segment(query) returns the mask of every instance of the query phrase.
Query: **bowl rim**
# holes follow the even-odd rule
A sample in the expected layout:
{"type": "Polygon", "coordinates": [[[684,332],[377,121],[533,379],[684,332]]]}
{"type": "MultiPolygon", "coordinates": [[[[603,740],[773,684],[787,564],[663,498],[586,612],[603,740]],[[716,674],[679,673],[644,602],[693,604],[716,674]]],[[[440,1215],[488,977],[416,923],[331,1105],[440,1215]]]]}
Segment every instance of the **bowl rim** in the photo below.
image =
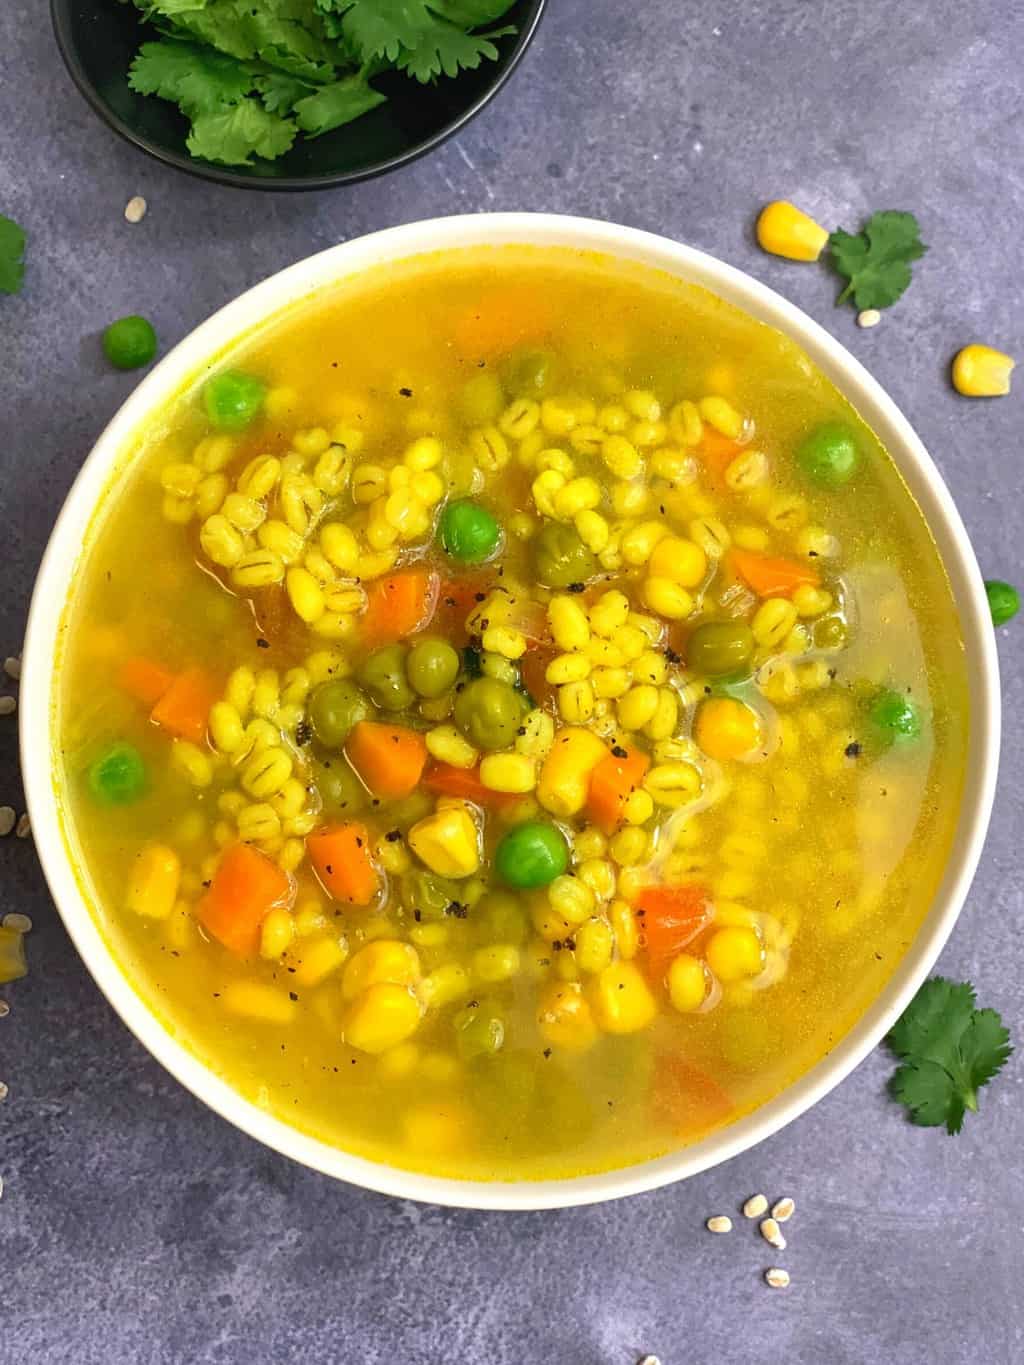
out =
{"type": "Polygon", "coordinates": [[[20,736],[21,762],[27,805],[43,871],[64,924],[89,971],[123,1021],[163,1066],[207,1105],[258,1141],[328,1175],[391,1196],[456,1207],[525,1210],[583,1205],[654,1189],[698,1173],[751,1147],[796,1118],[840,1082],[881,1040],[929,972],[959,915],[979,860],[994,797],[999,748],[1000,702],[996,648],[982,578],[966,531],[941,475],[909,423],[890,397],[845,347],[797,307],[746,273],[696,249],[638,229],[566,215],[501,213],[438,218],[386,229],[327,249],[278,272],[230,302],[183,339],[141,382],[102,431],[67,495],[44,553],[31,602],[24,647],[20,736]],[[571,248],[650,266],[707,288],[793,338],[851,401],[889,450],[927,521],[949,578],[963,633],[969,692],[968,751],[957,827],[942,879],[926,917],[883,990],[833,1049],[773,1099],[694,1145],[620,1170],[552,1180],[488,1182],[426,1175],[356,1156],[300,1132],[244,1098],[181,1044],[129,984],[86,904],[65,842],[53,766],[52,675],[72,574],[95,510],[142,423],[226,346],[284,308],[365,269],[439,251],[506,245],[571,248]]]}
{"type": "Polygon", "coordinates": [[[327,189],[359,183],[404,167],[435,150],[466,127],[502,89],[519,65],[536,32],[548,0],[527,0],[530,9],[507,60],[484,91],[453,119],[424,141],[379,162],[354,170],[321,175],[272,177],[265,179],[247,176],[230,168],[192,159],[186,152],[174,153],[148,138],[123,119],[106,103],[89,77],[71,35],[70,9],[75,0],[50,0],[51,21],[57,45],[67,71],[79,92],[103,123],[123,139],[157,161],[196,178],[231,188],[261,191],[296,192],[327,189]]]}

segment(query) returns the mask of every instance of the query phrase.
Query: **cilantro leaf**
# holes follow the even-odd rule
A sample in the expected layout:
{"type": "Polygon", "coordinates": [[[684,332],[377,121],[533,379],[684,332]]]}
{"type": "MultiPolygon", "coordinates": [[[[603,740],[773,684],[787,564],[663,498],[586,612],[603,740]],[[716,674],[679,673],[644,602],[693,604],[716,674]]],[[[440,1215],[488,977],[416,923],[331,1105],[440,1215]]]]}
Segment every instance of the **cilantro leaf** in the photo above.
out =
{"type": "Polygon", "coordinates": [[[190,117],[216,112],[237,103],[253,89],[253,75],[250,69],[235,59],[191,43],[163,40],[144,44],[132,64],[129,75],[129,86],[140,94],[155,95],[175,103],[190,117]]]}
{"type": "Polygon", "coordinates": [[[385,102],[387,97],[372,88],[361,72],[320,88],[295,104],[294,111],[299,128],[314,137],[343,125],[385,102]]]}
{"type": "Polygon", "coordinates": [[[201,114],[194,120],[186,145],[191,155],[226,165],[251,165],[253,154],[268,159],[277,158],[290,149],[296,135],[296,125],[290,120],[267,111],[257,99],[246,98],[228,109],[218,112],[201,114]]]}
{"type": "Polygon", "coordinates": [[[996,1075],[1012,1053],[1009,1035],[998,1014],[990,1009],[976,1010],[974,987],[939,977],[927,981],[888,1035],[888,1045],[902,1061],[890,1081],[890,1094],[907,1107],[911,1121],[922,1126],[945,1126],[952,1136],[960,1131],[967,1110],[978,1111],[977,1090],[996,1075]]]}
{"type": "Polygon", "coordinates": [[[12,295],[21,291],[24,275],[24,263],[23,258],[26,241],[26,232],[13,220],[0,213],[0,292],[12,295]]]}
{"type": "Polygon", "coordinates": [[[432,8],[452,23],[465,29],[477,28],[494,22],[511,8],[516,0],[432,0],[432,8]]]}
{"type": "MultiPolygon", "coordinates": [[[[474,69],[484,59],[495,59],[499,54],[491,39],[509,30],[488,34],[471,34],[444,16],[444,0],[317,0],[323,14],[334,12],[341,15],[340,24],[332,26],[358,53],[363,62],[383,57],[424,84],[441,74],[454,76],[464,69],[474,69]]],[[[494,8],[480,4],[480,13],[494,8]]],[[[467,7],[458,5],[457,12],[467,7]]]]}
{"type": "Polygon", "coordinates": [[[852,295],[858,309],[882,309],[895,303],[911,282],[910,263],[924,255],[928,248],[920,241],[918,222],[912,213],[900,211],[884,211],[873,214],[861,232],[854,235],[838,229],[829,236],[829,247],[834,267],[848,282],[836,302],[841,303],[852,295]]]}
{"type": "Polygon", "coordinates": [[[292,110],[295,104],[318,88],[313,84],[279,71],[269,71],[255,77],[254,86],[261,96],[265,107],[269,112],[285,114],[292,110]]]}

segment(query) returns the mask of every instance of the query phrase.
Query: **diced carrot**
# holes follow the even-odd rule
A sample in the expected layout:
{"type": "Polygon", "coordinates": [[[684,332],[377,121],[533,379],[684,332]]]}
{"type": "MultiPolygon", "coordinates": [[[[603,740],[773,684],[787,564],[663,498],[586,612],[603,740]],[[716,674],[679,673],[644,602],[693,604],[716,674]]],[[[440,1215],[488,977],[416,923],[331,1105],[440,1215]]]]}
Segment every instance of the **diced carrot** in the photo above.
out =
{"type": "Polygon", "coordinates": [[[677,886],[644,887],[636,897],[636,915],[645,952],[649,975],[656,981],[663,980],[673,958],[681,952],[712,922],[712,907],[707,889],[699,884],[686,884],[677,886]]]}
{"type": "Polygon", "coordinates": [[[419,783],[428,757],[426,745],[421,734],[409,728],[362,720],[351,731],[345,749],[346,757],[368,788],[378,797],[401,798],[411,793],[419,783]]]}
{"type": "Polygon", "coordinates": [[[497,805],[520,799],[516,794],[498,792],[486,787],[479,778],[479,767],[463,769],[444,763],[434,763],[423,777],[423,786],[434,792],[471,801],[483,805],[497,805]]]}
{"type": "Polygon", "coordinates": [[[514,286],[486,290],[456,321],[453,334],[457,351],[462,357],[474,359],[497,354],[529,341],[539,341],[550,328],[552,319],[550,306],[537,291],[514,286]]]}
{"type": "Polygon", "coordinates": [[[150,718],[172,735],[200,745],[205,739],[210,708],[219,697],[220,689],[206,671],[194,666],[176,676],[153,708],[150,718]]]}
{"type": "Polygon", "coordinates": [[[782,557],[769,556],[735,547],[729,552],[732,565],[736,572],[759,597],[789,597],[801,585],[816,586],[820,580],[818,573],[810,564],[782,557]]]}
{"type": "Polygon", "coordinates": [[[363,639],[366,644],[375,645],[402,639],[425,627],[431,620],[438,600],[439,576],[435,573],[419,567],[376,580],[369,586],[367,609],[362,621],[363,639]]]}
{"type": "Polygon", "coordinates": [[[174,680],[174,675],[155,662],[141,655],[135,655],[125,659],[118,670],[117,679],[118,686],[124,691],[144,705],[152,709],[168,690],[174,680]]]}
{"type": "Polygon", "coordinates": [[[725,487],[724,475],[728,466],[743,449],[743,445],[706,426],[697,450],[698,455],[705,467],[710,485],[718,490],[725,487]]]}
{"type": "Polygon", "coordinates": [[[469,643],[470,635],[466,625],[467,618],[486,596],[494,581],[493,574],[470,574],[444,581],[440,584],[433,624],[439,635],[460,647],[469,643]]]}
{"type": "Polygon", "coordinates": [[[614,750],[598,763],[590,775],[587,809],[589,817],[606,835],[611,835],[617,830],[623,818],[623,808],[628,797],[639,785],[649,766],[649,756],[641,750],[635,748],[622,755],[622,749],[617,756],[614,750]]]}
{"type": "Polygon", "coordinates": [[[727,1093],[709,1074],[676,1054],[662,1053],[656,1059],[651,1095],[651,1104],[655,1120],[678,1137],[701,1135],[725,1122],[734,1112],[735,1106],[727,1093]]]}
{"type": "Polygon", "coordinates": [[[546,647],[529,648],[518,662],[522,686],[537,706],[542,706],[553,696],[555,687],[547,681],[546,672],[549,665],[557,654],[556,650],[546,647]]]}
{"type": "Polygon", "coordinates": [[[306,848],[314,868],[324,887],[335,900],[364,907],[373,900],[379,888],[379,876],[372,859],[369,833],[365,825],[355,822],[324,829],[307,837],[306,848]]]}
{"type": "Polygon", "coordinates": [[[223,854],[208,891],[199,903],[197,912],[199,920],[212,936],[237,956],[253,956],[258,951],[261,924],[271,909],[289,906],[294,894],[294,885],[289,876],[268,857],[250,845],[240,843],[229,846],[223,854]]]}

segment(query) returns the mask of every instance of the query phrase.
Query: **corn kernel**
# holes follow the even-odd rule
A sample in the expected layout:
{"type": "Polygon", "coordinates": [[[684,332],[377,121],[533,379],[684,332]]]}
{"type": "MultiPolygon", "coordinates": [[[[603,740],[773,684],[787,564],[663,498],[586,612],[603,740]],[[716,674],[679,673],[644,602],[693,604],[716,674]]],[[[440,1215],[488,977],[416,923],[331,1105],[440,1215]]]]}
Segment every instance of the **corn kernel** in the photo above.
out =
{"type": "Polygon", "coordinates": [[[960,350],[954,359],[952,367],[952,382],[957,391],[964,396],[979,397],[999,396],[1009,393],[1011,385],[1011,375],[1016,363],[1010,356],[985,345],[971,344],[960,350]]]}
{"type": "Polygon", "coordinates": [[[170,760],[172,768],[187,778],[195,788],[204,788],[209,786],[213,779],[213,765],[208,754],[191,742],[181,739],[176,739],[172,742],[170,760]]]}
{"type": "Polygon", "coordinates": [[[646,606],[668,620],[682,620],[691,614],[695,605],[694,599],[687,589],[668,578],[655,576],[644,579],[642,590],[642,598],[646,606]]]}
{"type": "Polygon", "coordinates": [[[653,717],[658,707],[658,688],[647,684],[639,684],[634,686],[618,701],[617,714],[620,725],[626,730],[633,731],[642,729],[653,717]]]}
{"type": "Polygon", "coordinates": [[[797,615],[803,618],[810,618],[827,612],[833,605],[832,595],[826,591],[808,584],[802,584],[793,591],[791,601],[796,611],[797,615]]]}
{"type": "Polygon", "coordinates": [[[744,703],[733,698],[709,698],[701,703],[696,716],[695,737],[698,745],[710,757],[720,761],[748,757],[762,741],[760,720],[756,713],[744,703]]]}
{"type": "Polygon", "coordinates": [[[551,982],[546,985],[539,1000],[537,1019],[539,1032],[547,1044],[572,1052],[584,1052],[597,1040],[598,1034],[590,1004],[578,982],[551,982]]]}
{"type": "Polygon", "coordinates": [[[498,943],[478,948],[472,955],[472,970],[476,978],[485,983],[490,984],[509,980],[520,971],[520,951],[515,945],[498,943]]]}
{"type": "Polygon", "coordinates": [[[765,206],[757,220],[756,233],[759,244],[765,251],[791,260],[808,262],[817,260],[828,240],[828,232],[789,201],[773,201],[765,206]]]}
{"type": "Polygon", "coordinates": [[[588,730],[576,727],[566,727],[556,733],[553,744],[543,763],[537,787],[537,799],[546,810],[558,816],[571,816],[582,810],[587,801],[590,775],[593,769],[608,753],[603,739],[588,730]]]}
{"type": "Polygon", "coordinates": [[[623,820],[627,825],[636,826],[643,825],[650,819],[654,812],[654,801],[651,795],[645,790],[641,788],[629,793],[624,800],[621,810],[623,820]]]}
{"type": "Polygon", "coordinates": [[[668,985],[670,1001],[675,1009],[683,1013],[693,1012],[699,1009],[706,999],[708,984],[707,973],[704,963],[698,958],[686,953],[682,953],[673,959],[668,972],[668,985]]]}
{"type": "Polygon", "coordinates": [[[220,1004],[231,1013],[267,1023],[282,1024],[290,1023],[296,1016],[297,1006],[284,991],[262,983],[247,981],[233,981],[224,985],[220,992],[220,1004]]]}
{"type": "Polygon", "coordinates": [[[407,837],[410,848],[432,871],[442,876],[461,878],[472,876],[480,867],[479,834],[476,824],[467,807],[462,802],[441,809],[412,826],[407,837]]]}
{"type": "Polygon", "coordinates": [[[422,1012],[419,1001],[408,987],[390,982],[380,982],[369,987],[352,1004],[345,1015],[344,1030],[344,1041],[358,1050],[374,1054],[380,1053],[403,1042],[413,1034],[419,1026],[422,1012]]]}
{"type": "Polygon", "coordinates": [[[598,976],[594,985],[593,1002],[599,1025],[609,1033],[622,1034],[640,1031],[652,1023],[657,1011],[656,1002],[641,972],[631,961],[620,961],[607,966],[598,976]]]}
{"type": "Polygon", "coordinates": [[[609,851],[611,858],[621,867],[633,866],[641,862],[648,856],[650,841],[648,834],[638,826],[629,826],[618,831],[610,840],[609,851]]]}
{"type": "Polygon", "coordinates": [[[128,909],[136,914],[153,919],[165,919],[170,915],[177,899],[181,875],[180,857],[170,847],[159,844],[151,844],[140,850],[134,860],[128,882],[125,902],[128,909]]]}
{"type": "Polygon", "coordinates": [[[716,977],[725,984],[758,976],[764,966],[764,948],[756,932],[751,928],[728,926],[717,930],[708,941],[706,952],[708,965],[716,977]]]}
{"type": "Polygon", "coordinates": [[[522,794],[533,790],[536,784],[536,766],[533,759],[520,753],[497,753],[486,755],[481,762],[479,772],[481,783],[489,789],[500,792],[522,794]]]}

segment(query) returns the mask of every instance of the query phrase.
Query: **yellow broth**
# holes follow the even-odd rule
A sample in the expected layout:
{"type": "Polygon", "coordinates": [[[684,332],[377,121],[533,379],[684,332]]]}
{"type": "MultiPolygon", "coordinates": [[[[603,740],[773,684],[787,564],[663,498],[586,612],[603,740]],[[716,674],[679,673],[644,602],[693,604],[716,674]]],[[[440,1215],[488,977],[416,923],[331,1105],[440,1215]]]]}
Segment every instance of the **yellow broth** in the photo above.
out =
{"type": "MultiPolygon", "coordinates": [[[[142,432],[127,475],[103,504],[71,598],[57,704],[71,837],[104,930],[132,983],[175,1036],[247,1098],[321,1140],[383,1162],[469,1179],[551,1178],[626,1166],[696,1140],[770,1098],[833,1048],[881,989],[916,932],[939,880],[957,816],[967,730],[963,651],[949,586],[927,526],[884,449],[839,394],[790,341],[705,292],[654,273],[575,252],[504,248],[430,257],[345,283],[271,321],[218,363],[267,386],[260,413],[235,435],[211,427],[199,381],[142,432]],[[445,796],[422,784],[398,802],[358,791],[359,814],[332,806],[331,768],[347,760],[310,737],[309,704],[318,686],[360,673],[371,652],[362,622],[375,584],[413,567],[443,579],[438,615],[421,635],[454,639],[465,671],[443,696],[372,714],[429,742],[428,774],[467,745],[448,713],[475,672],[534,690],[496,766],[529,790],[452,805],[479,841],[477,870],[435,883],[410,831],[446,812],[445,796]],[[209,884],[240,839],[280,868],[290,890],[241,954],[228,951],[206,925],[209,884]],[[649,762],[616,832],[600,832],[591,816],[594,751],[565,783],[546,766],[567,731],[649,762]],[[370,906],[335,900],[311,866],[307,837],[355,818],[365,826],[378,892],[370,906]],[[569,843],[570,868],[548,886],[510,891],[494,867],[495,842],[521,821],[553,824],[569,843]],[[446,502],[467,497],[491,510],[504,531],[500,554],[479,568],[460,565],[439,546],[436,528],[446,502]],[[183,671],[200,669],[222,704],[215,729],[183,740],[150,719],[156,693],[183,671]],[[587,582],[542,587],[535,572],[538,537],[554,523],[587,540],[596,572],[587,582]],[[809,433],[836,420],[853,436],[860,464],[839,487],[813,479],[798,454],[809,433]],[[705,676],[687,660],[696,627],[720,620],[754,649],[736,676],[705,676]],[[643,900],[658,885],[689,888],[704,918],[677,953],[643,900]],[[144,790],[120,804],[97,788],[96,766],[113,743],[129,743],[145,763],[144,790]],[[289,564],[273,583],[254,587],[237,566],[259,560],[270,521],[296,531],[289,564]],[[757,594],[736,567],[741,551],[762,570],[780,556],[800,581],[757,594]],[[253,752],[285,755],[287,774],[268,796],[250,768],[253,752]],[[401,1018],[382,1022],[366,1004],[375,981],[401,1018]],[[900,699],[912,701],[911,734],[884,729],[900,699]],[[317,589],[300,617],[301,581],[286,570],[306,565],[317,589]],[[737,757],[723,715],[758,737],[737,757]],[[550,634],[571,637],[581,614],[589,641],[564,648],[550,634]],[[211,532],[229,511],[239,543],[211,532]],[[153,670],[126,687],[126,660],[153,670]],[[230,734],[233,705],[248,738],[230,734]]],[[[431,860],[457,856],[445,827],[431,860]]]]}

